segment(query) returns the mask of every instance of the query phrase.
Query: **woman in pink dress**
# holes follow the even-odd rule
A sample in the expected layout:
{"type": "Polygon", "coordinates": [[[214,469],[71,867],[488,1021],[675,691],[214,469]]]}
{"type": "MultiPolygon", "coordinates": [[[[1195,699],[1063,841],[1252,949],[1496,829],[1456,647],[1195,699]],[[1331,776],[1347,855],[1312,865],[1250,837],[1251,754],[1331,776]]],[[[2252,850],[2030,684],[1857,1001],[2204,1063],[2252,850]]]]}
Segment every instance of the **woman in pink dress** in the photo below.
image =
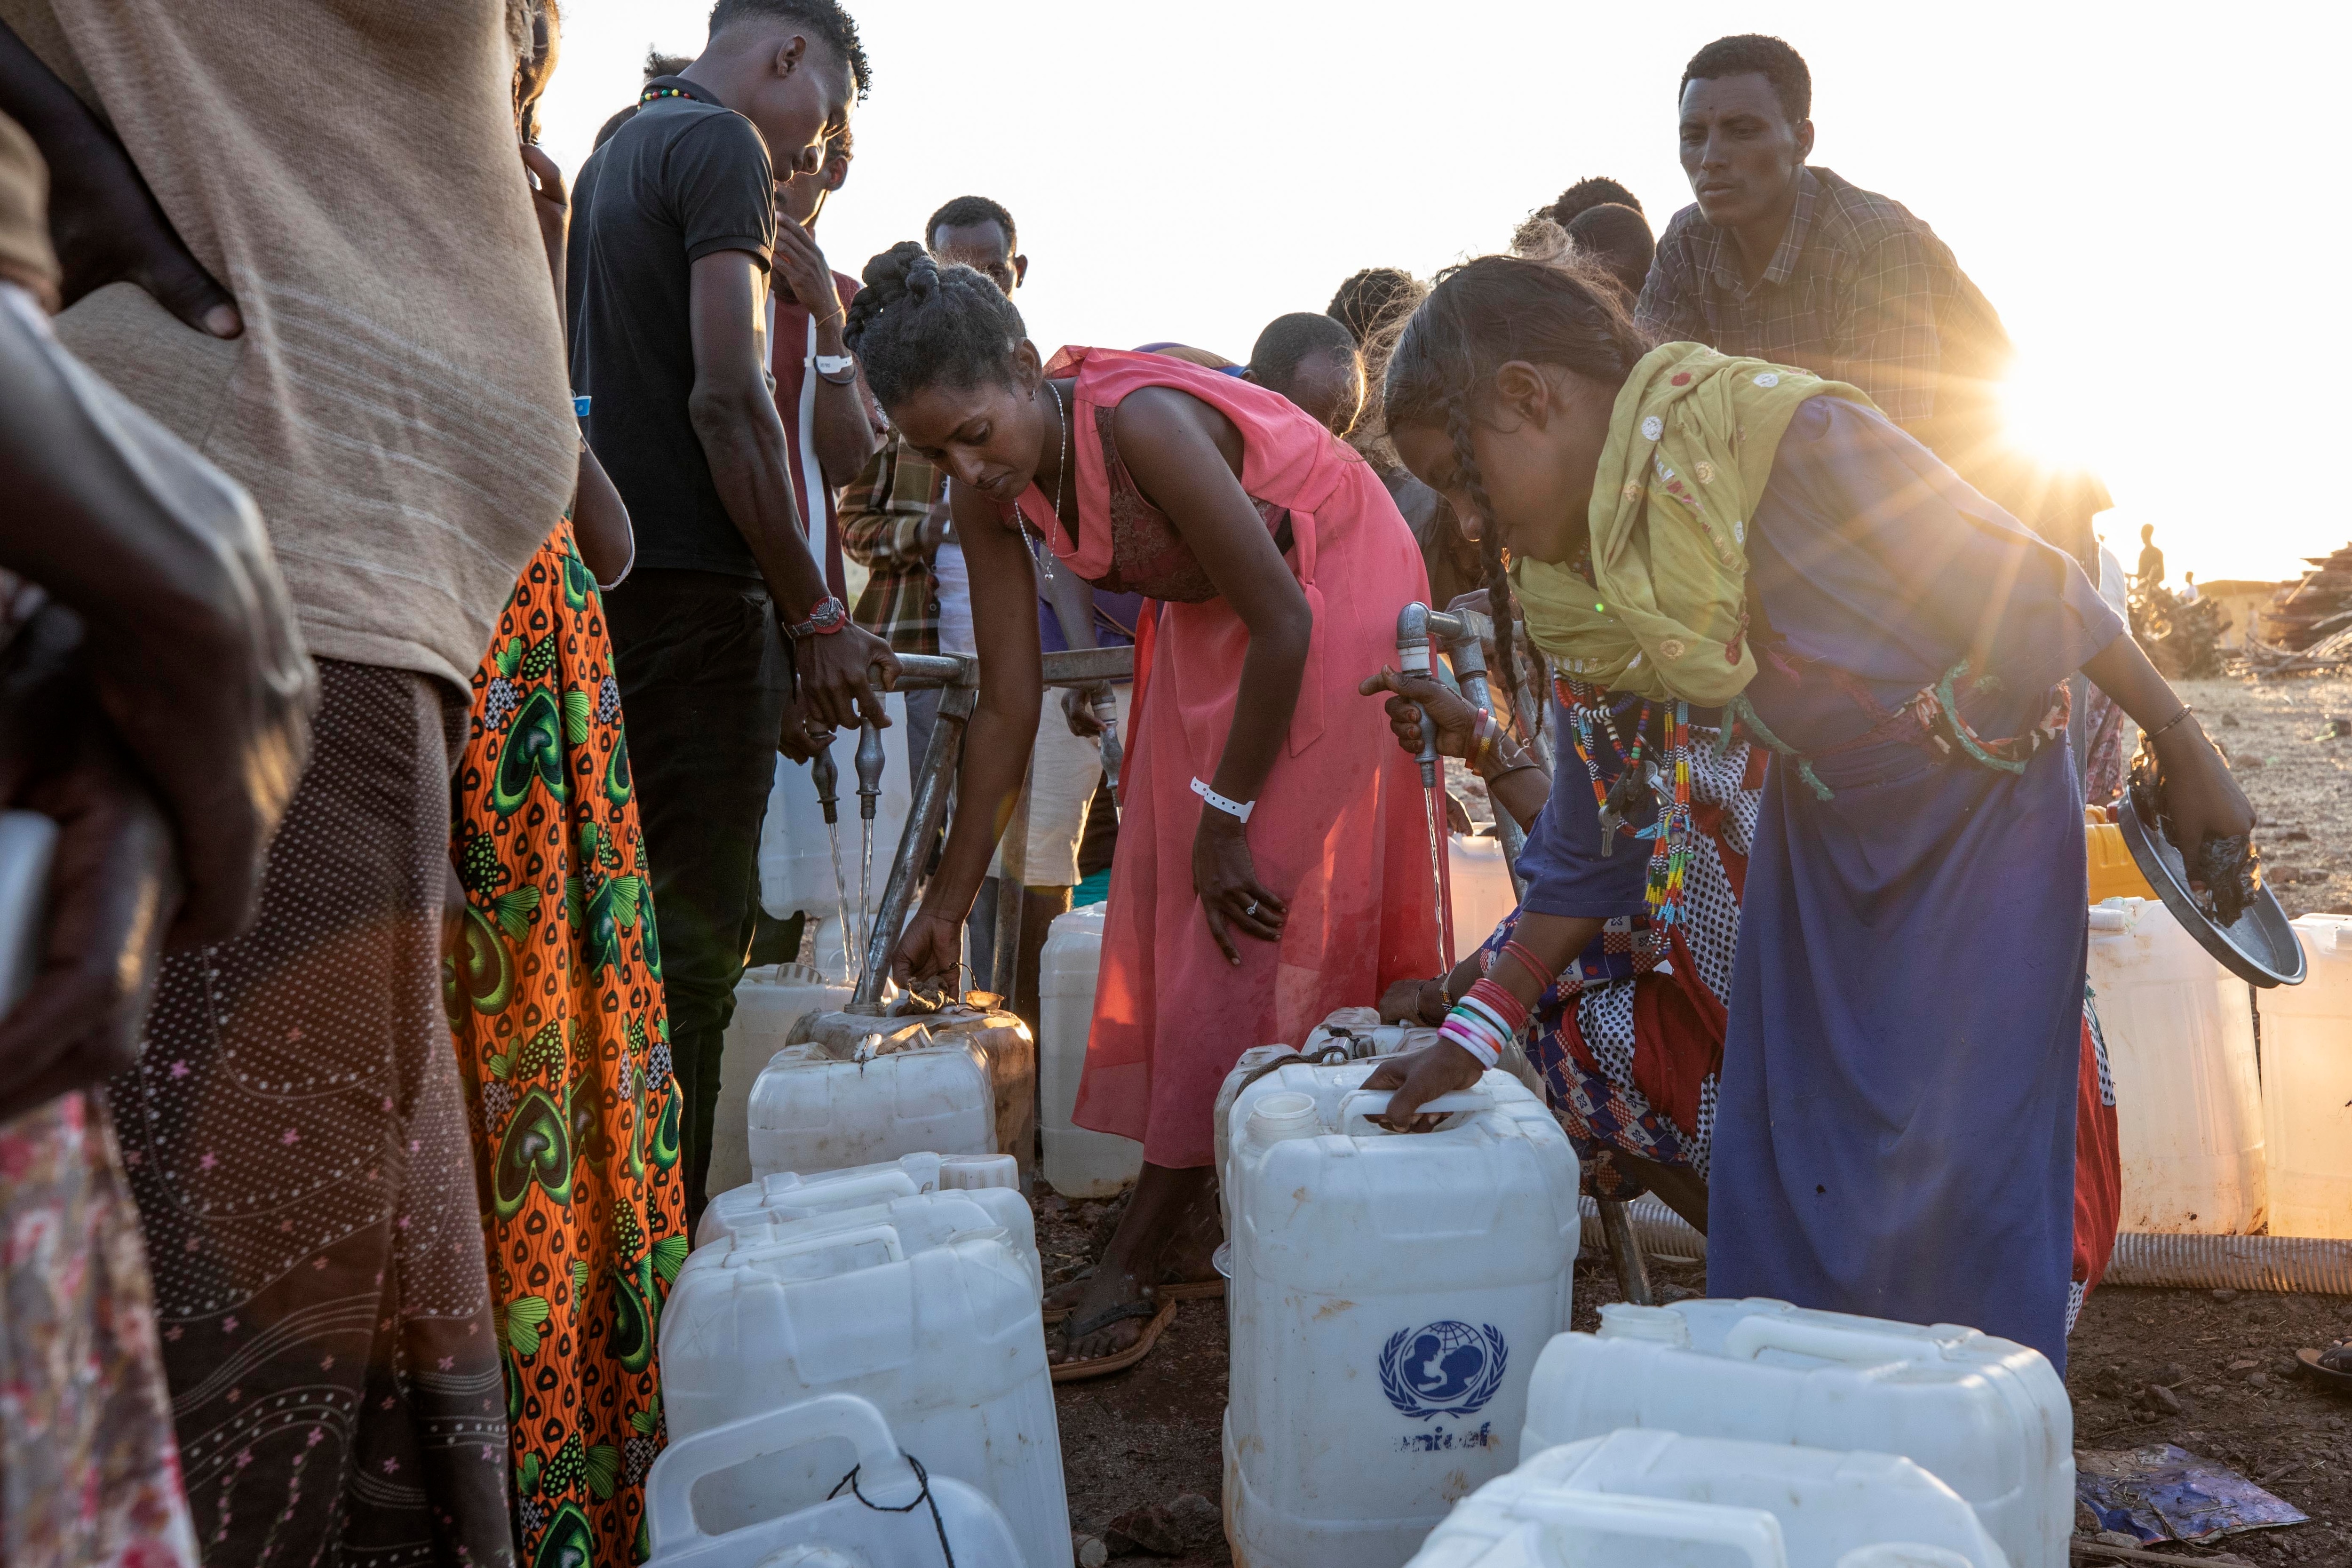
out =
{"type": "Polygon", "coordinates": [[[1012,303],[977,271],[943,268],[909,242],[869,262],[847,331],[877,396],[907,442],[952,474],[951,510],[971,572],[982,686],[966,743],[955,821],[940,868],[898,947],[900,979],[955,973],[963,922],[1023,778],[1041,700],[1036,576],[1066,571],[1108,591],[1139,592],[1165,605],[1145,640],[1090,1043],[1075,1120],[1144,1143],[1143,1173],[1097,1268],[1059,1293],[1071,1319],[1056,1358],[1065,1367],[1120,1359],[1159,1320],[1152,1287],[1208,1275],[1205,1259],[1170,1244],[1211,1194],[1212,1107],[1218,1086],[1245,1047],[1303,1037],[1334,1006],[1375,1002],[1391,980],[1427,971],[1439,945],[1432,853],[1417,773],[1389,739],[1382,712],[1356,698],[1352,672],[1392,656],[1398,611],[1427,592],[1414,538],[1370,468],[1311,418],[1277,395],[1164,355],[1073,348],[1044,365],[1012,303]]]}

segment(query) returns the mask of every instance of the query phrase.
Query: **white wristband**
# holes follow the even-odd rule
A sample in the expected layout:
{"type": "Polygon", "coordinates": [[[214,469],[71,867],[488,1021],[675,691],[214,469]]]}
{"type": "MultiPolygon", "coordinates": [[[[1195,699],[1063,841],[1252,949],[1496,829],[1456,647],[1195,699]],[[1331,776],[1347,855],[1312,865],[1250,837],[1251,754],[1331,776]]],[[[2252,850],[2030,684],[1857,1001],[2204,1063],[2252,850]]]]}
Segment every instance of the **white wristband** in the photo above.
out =
{"type": "Polygon", "coordinates": [[[1255,807],[1255,802],[1236,802],[1217,793],[1196,776],[1191,783],[1191,789],[1210,805],[1233,816],[1245,825],[1255,807]]]}

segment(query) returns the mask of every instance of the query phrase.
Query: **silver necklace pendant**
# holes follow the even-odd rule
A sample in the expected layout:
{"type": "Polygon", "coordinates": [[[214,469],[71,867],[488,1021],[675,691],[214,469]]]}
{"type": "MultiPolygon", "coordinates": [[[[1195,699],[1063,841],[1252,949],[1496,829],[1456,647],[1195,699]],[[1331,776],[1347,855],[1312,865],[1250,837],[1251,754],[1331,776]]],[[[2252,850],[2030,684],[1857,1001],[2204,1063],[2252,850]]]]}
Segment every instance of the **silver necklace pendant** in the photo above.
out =
{"type": "MultiPolygon", "coordinates": [[[[1060,526],[1061,510],[1068,471],[1070,432],[1068,415],[1058,390],[1049,379],[1043,383],[1055,402],[1061,434],[1060,450],[1061,461],[1057,473],[1052,516],[1048,527],[1060,526]]],[[[1017,526],[1037,568],[1042,583],[1050,584],[1054,578],[1054,552],[1050,535],[1041,527],[1042,542],[1030,537],[1024,513],[1017,498],[1014,503],[1017,526]]]]}

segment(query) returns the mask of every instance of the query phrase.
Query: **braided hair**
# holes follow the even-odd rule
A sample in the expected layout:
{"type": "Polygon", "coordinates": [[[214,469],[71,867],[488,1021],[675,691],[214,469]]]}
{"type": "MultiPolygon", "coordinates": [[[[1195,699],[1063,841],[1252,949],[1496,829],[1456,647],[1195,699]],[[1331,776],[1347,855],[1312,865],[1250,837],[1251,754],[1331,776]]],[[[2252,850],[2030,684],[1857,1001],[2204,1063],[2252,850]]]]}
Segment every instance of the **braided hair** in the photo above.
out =
{"type": "Polygon", "coordinates": [[[992,381],[1011,384],[1013,349],[1028,336],[1020,312],[987,277],[967,266],[940,267],[921,244],[908,240],[870,259],[863,270],[864,284],[848,309],[844,338],[859,360],[875,397],[888,410],[935,384],[968,388],[992,381]]]}
{"type": "Polygon", "coordinates": [[[1479,530],[1479,548],[1496,635],[1498,671],[1514,692],[1519,669],[1514,630],[1517,610],[1502,541],[1471,438],[1481,399],[1499,367],[1514,360],[1562,368],[1614,390],[1652,345],[1632,319],[1618,284],[1576,256],[1549,260],[1497,254],[1447,268],[1406,323],[1388,361],[1382,396],[1384,422],[1390,431],[1406,425],[1441,426],[1447,432],[1479,530]]]}

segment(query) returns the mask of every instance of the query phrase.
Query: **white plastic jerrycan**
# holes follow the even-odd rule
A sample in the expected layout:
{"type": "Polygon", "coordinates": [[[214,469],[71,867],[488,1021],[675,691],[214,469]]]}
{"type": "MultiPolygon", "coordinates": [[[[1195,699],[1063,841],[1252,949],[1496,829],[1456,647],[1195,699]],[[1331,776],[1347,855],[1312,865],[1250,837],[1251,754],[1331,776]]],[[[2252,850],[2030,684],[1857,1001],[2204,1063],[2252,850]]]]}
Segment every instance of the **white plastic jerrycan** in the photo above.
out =
{"type": "Polygon", "coordinates": [[[1223,1438],[1228,1532],[1237,1561],[1259,1568],[1395,1568],[1462,1495],[1511,1467],[1533,1355],[1567,1322],[1579,1233],[1577,1161],[1556,1120],[1509,1076],[1489,1071],[1475,1088],[1430,1103],[1446,1120],[1435,1132],[1395,1135],[1366,1119],[1385,1110],[1389,1094],[1359,1089],[1372,1062],[1281,1068],[1281,1090],[1248,1096],[1231,1152],[1231,1383],[1223,1438]]]}
{"type": "Polygon", "coordinates": [[[953,1562],[960,1568],[1021,1568],[1024,1561],[1004,1516],[984,1495],[964,1482],[931,1474],[899,1450],[882,1415],[870,1402],[852,1395],[832,1394],[796,1403],[673,1441],[653,1466],[646,1488],[651,1568],[907,1568],[953,1562]],[[820,1444],[854,1452],[855,1483],[837,1497],[762,1522],[728,1531],[705,1530],[694,1516],[696,1483],[737,1466],[820,1444]]]}
{"type": "Polygon", "coordinates": [[[909,1000],[883,1016],[836,1011],[804,1013],[755,1087],[751,1116],[753,1174],[761,1177],[783,1170],[809,1173],[877,1163],[912,1152],[1013,1154],[1026,1182],[1035,1174],[1037,1045],[1025,1021],[997,1007],[961,1002],[926,1011],[909,1000]],[[971,1074],[975,1062],[988,1082],[984,1100],[971,1074]]]}
{"type": "Polygon", "coordinates": [[[844,1232],[877,1224],[887,1225],[898,1233],[903,1251],[908,1255],[981,1236],[1001,1238],[1038,1279],[1042,1295],[1043,1273],[1034,1237],[1034,1218],[1025,1197],[1017,1191],[1000,1188],[895,1196],[867,1204],[824,1210],[795,1220],[767,1215],[740,1226],[734,1233],[688,1253],[680,1272],[724,1267],[735,1252],[766,1246],[779,1240],[844,1232]]]}
{"type": "Polygon", "coordinates": [[[1533,1369],[1522,1453],[1632,1427],[1822,1448],[1855,1447],[1907,1457],[1932,1473],[1969,1505],[2015,1568],[2064,1568],[2075,1506],[2071,1404],[2053,1367],[2035,1350],[1957,1325],[1919,1326],[1756,1300],[1690,1300],[1664,1307],[1605,1306],[1598,1334],[1566,1333],[1550,1342],[1533,1369]]]}
{"type": "Polygon", "coordinates": [[[1454,1510],[1411,1561],[1413,1568],[2011,1568],[1967,1505],[1937,1478],[1909,1459],[1889,1455],[1687,1436],[1655,1430],[1626,1430],[1536,1453],[1509,1476],[1485,1485],[1454,1510]]]}
{"type": "Polygon", "coordinates": [[[2249,986],[2220,966],[2158,900],[2126,898],[2108,900],[2092,910],[2087,967],[2116,1085],[2121,1173],[2120,1230],[2234,1235],[2261,1231],[2268,1213],[2262,1101],[2249,986]]]}
{"type": "MultiPolygon", "coordinates": [[[[1234,1129],[1247,1113],[1245,1108],[1237,1119],[1234,1109],[1246,1090],[1259,1094],[1279,1091],[1283,1085],[1259,1083],[1284,1067],[1333,1066],[1392,1054],[1434,1040],[1437,1030],[1380,1023],[1378,1010],[1370,1007],[1339,1008],[1310,1030],[1303,1047],[1274,1043],[1245,1049],[1221,1086],[1213,1110],[1213,1161],[1221,1179],[1234,1129]]],[[[1301,1079],[1290,1086],[1293,1089],[1319,1080],[1301,1079]]]]}
{"type": "Polygon", "coordinates": [[[788,1042],[792,1028],[807,1014],[845,1008],[854,994],[848,986],[830,983],[819,971],[795,963],[749,970],[734,992],[735,1011],[725,1036],[719,1092],[712,1126],[712,1148],[706,1191],[722,1192],[752,1180],[748,1141],[749,1104],[753,1084],[763,1068],[788,1042]]]}
{"type": "Polygon", "coordinates": [[[994,1189],[1021,1190],[1017,1163],[1010,1154],[944,1155],[924,1151],[885,1163],[818,1173],[780,1172],[711,1195],[696,1230],[695,1245],[699,1247],[745,1229],[898,1197],[934,1192],[994,1189]]]}
{"type": "MultiPolygon", "coordinates": [[[[895,1199],[887,1220],[852,1211],[789,1222],[760,1244],[704,1249],[679,1273],[661,1318],[659,1342],[666,1409],[673,1440],[830,1393],[867,1398],[933,1476],[973,1485],[1004,1512],[1025,1564],[1070,1568],[1072,1543],[1035,1268],[994,1228],[940,1237],[929,1227],[950,1205],[971,1205],[970,1193],[895,1199]]],[[[761,1458],[703,1479],[695,1489],[695,1515],[706,1531],[738,1530],[822,1501],[853,1461],[845,1451],[821,1447],[761,1458]]]]}
{"type": "Polygon", "coordinates": [[[2307,913],[2293,922],[2306,956],[2308,973],[2303,984],[2261,992],[2262,1070],[2271,1235],[2352,1239],[2352,915],[2307,913]]]}
{"type": "MultiPolygon", "coordinates": [[[[1336,1010],[1311,1031],[1298,1054],[1309,1061],[1328,1063],[1347,1058],[1358,1058],[1400,1054],[1417,1050],[1436,1041],[1440,1032],[1435,1026],[1381,1022],[1377,1007],[1352,1006],[1336,1010]]],[[[1540,1099],[1543,1095],[1542,1082],[1530,1066],[1522,1044],[1515,1038],[1503,1051],[1498,1068],[1515,1078],[1540,1099]]]]}
{"type": "Polygon", "coordinates": [[[1040,1009],[1039,1070],[1044,1179],[1060,1194],[1074,1198],[1108,1198],[1139,1174],[1143,1146],[1135,1141],[1076,1126],[1072,1120],[1090,1032],[1107,905],[1098,903],[1070,910],[1053,921],[1041,954],[1038,984],[1040,1009]]]}
{"type": "Polygon", "coordinates": [[[753,1084],[748,1111],[750,1163],[753,1180],[782,1172],[807,1173],[884,1163],[910,1153],[975,1154],[998,1153],[996,1099],[990,1061],[978,1044],[968,1040],[936,1040],[919,1020],[874,1018],[870,1036],[845,1050],[831,1043],[806,1042],[776,1052],[753,1084]]]}

